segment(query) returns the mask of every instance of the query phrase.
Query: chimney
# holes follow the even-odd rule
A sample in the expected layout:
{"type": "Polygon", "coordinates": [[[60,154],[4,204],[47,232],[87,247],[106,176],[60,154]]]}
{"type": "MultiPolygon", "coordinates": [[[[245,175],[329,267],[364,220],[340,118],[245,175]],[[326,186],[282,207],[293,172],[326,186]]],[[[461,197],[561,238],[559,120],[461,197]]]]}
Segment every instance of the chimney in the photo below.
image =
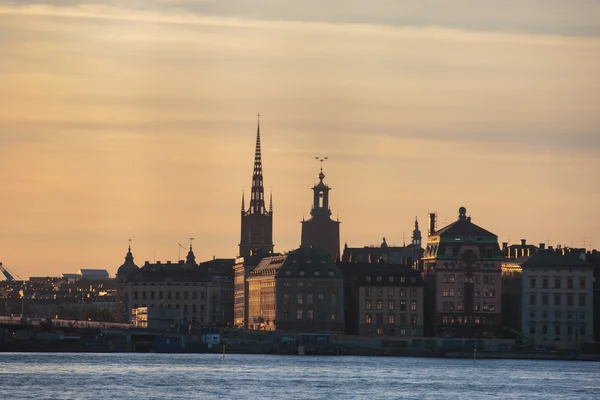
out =
{"type": "Polygon", "coordinates": [[[436,214],[434,213],[429,213],[429,228],[428,235],[431,235],[435,233],[436,223],[436,214]]]}
{"type": "Polygon", "coordinates": [[[545,243],[539,243],[539,250],[544,250],[545,248],[545,243]]]}
{"type": "Polygon", "coordinates": [[[521,239],[521,246],[525,246],[526,244],[526,239],[521,239]]]}

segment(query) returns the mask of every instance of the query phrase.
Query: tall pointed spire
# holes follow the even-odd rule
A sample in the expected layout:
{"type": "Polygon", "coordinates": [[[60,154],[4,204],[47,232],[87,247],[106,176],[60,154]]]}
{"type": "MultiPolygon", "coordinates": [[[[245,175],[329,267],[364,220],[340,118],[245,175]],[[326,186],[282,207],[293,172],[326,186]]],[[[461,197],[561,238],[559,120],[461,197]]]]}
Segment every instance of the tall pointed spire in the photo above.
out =
{"type": "Polygon", "coordinates": [[[259,121],[260,114],[258,114],[257,130],[255,154],[252,184],[250,205],[249,214],[266,214],[266,210],[265,206],[263,181],[261,148],[260,135],[260,119],[259,121]]]}
{"type": "Polygon", "coordinates": [[[244,212],[245,212],[245,195],[243,190],[242,194],[241,211],[244,212]]]}
{"type": "Polygon", "coordinates": [[[273,212],[273,201],[272,190],[270,193],[269,209],[269,213],[272,214],[273,212]]]}

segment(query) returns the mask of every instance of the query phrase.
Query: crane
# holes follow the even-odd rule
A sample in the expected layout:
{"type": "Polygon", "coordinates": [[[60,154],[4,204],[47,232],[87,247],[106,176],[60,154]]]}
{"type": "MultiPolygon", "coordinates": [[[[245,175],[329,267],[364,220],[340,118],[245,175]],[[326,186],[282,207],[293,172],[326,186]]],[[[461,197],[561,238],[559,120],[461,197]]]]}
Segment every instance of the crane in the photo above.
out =
{"type": "MultiPolygon", "coordinates": [[[[15,280],[15,279],[13,276],[5,266],[0,261],[0,270],[6,278],[7,281],[11,282],[15,280]]],[[[20,278],[18,275],[14,274],[17,278],[21,279],[20,278]]]]}

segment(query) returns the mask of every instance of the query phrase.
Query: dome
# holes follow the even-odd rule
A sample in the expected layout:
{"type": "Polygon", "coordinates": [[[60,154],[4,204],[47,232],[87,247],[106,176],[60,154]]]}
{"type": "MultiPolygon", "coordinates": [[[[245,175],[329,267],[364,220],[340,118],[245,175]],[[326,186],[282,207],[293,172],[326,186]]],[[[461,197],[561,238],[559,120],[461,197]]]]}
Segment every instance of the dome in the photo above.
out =
{"type": "Polygon", "coordinates": [[[134,258],[131,251],[131,249],[129,246],[128,252],[125,258],[125,263],[121,266],[119,267],[117,272],[117,276],[126,276],[130,275],[139,271],[139,267],[134,263],[134,258]]]}

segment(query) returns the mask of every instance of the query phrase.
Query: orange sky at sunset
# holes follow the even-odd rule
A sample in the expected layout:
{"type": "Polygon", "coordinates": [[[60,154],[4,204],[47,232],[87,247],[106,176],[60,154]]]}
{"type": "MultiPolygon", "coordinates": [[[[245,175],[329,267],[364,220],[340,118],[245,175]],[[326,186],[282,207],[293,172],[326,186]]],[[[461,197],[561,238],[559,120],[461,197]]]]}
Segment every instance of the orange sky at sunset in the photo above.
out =
{"type": "Polygon", "coordinates": [[[103,268],[114,274],[123,261],[130,236],[136,262],[178,259],[178,245],[193,235],[197,260],[236,256],[239,239],[241,194],[251,186],[257,112],[260,116],[266,191],[273,190],[275,250],[284,251],[299,246],[302,215],[308,216],[319,166],[314,156],[329,156],[324,169],[331,191],[332,216],[340,215],[342,241],[352,246],[379,244],[383,235],[391,245],[409,238],[416,215],[425,235],[427,212],[438,211],[440,226],[456,219],[463,204],[475,223],[497,234],[500,240],[542,242],[600,248],[600,78],[600,5],[590,1],[407,1],[395,6],[387,2],[330,1],[326,6],[312,0],[302,3],[246,0],[226,2],[171,0],[90,3],[70,0],[48,4],[0,2],[0,161],[1,203],[0,260],[22,277],[59,274],[85,268],[103,268]]]}

